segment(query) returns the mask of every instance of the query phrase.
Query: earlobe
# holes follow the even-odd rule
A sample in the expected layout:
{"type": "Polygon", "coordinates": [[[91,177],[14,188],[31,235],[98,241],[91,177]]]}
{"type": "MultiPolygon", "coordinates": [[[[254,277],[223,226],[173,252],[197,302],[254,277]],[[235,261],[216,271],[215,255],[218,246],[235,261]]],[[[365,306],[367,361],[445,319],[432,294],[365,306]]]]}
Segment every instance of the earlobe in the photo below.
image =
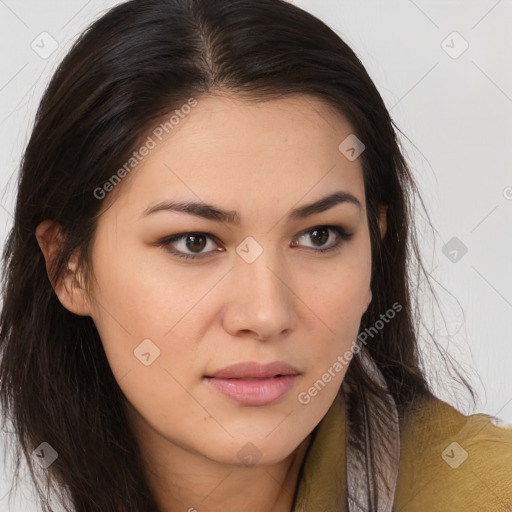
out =
{"type": "Polygon", "coordinates": [[[88,299],[88,295],[78,269],[76,254],[73,255],[60,278],[56,281],[52,281],[51,271],[52,265],[58,255],[63,239],[62,233],[59,225],[53,221],[49,220],[45,220],[37,226],[35,233],[37,240],[45,259],[47,273],[53,288],[61,303],[65,308],[74,313],[81,316],[90,316],[90,303],[88,299]]]}
{"type": "Polygon", "coordinates": [[[382,240],[384,238],[387,231],[387,213],[388,205],[381,205],[379,208],[379,225],[381,237],[382,240]]]}

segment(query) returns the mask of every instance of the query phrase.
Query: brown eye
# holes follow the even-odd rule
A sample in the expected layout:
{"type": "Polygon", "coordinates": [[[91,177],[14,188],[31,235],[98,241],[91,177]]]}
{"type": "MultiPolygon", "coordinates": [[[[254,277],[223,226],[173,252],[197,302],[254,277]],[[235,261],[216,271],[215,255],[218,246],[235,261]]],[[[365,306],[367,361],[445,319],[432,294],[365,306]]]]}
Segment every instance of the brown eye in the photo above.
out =
{"type": "Polygon", "coordinates": [[[205,236],[200,234],[192,234],[185,237],[185,244],[186,248],[194,252],[196,251],[201,251],[206,245],[205,236]]]}
{"type": "MultiPolygon", "coordinates": [[[[178,257],[187,259],[192,258],[204,258],[210,253],[215,252],[215,250],[204,251],[207,245],[209,240],[214,241],[214,237],[211,234],[191,232],[192,233],[183,233],[171,236],[159,242],[159,245],[163,246],[169,252],[178,257]]],[[[215,243],[212,244],[215,248],[215,243]]]]}
{"type": "Polygon", "coordinates": [[[320,245],[324,245],[329,239],[329,230],[325,228],[316,229],[316,227],[314,230],[310,231],[311,239],[315,241],[314,242],[319,244],[320,245]]]}
{"type": "MultiPolygon", "coordinates": [[[[301,235],[298,239],[304,238],[313,241],[313,246],[309,247],[313,249],[317,248],[316,251],[321,253],[337,249],[340,247],[343,242],[351,239],[353,235],[346,232],[346,230],[340,226],[334,226],[316,226],[305,231],[301,235]],[[323,246],[327,243],[329,239],[334,239],[330,246],[324,248],[323,246]],[[334,232],[334,236],[330,234],[334,232]]],[[[294,242],[294,246],[298,246],[298,244],[294,242]]]]}

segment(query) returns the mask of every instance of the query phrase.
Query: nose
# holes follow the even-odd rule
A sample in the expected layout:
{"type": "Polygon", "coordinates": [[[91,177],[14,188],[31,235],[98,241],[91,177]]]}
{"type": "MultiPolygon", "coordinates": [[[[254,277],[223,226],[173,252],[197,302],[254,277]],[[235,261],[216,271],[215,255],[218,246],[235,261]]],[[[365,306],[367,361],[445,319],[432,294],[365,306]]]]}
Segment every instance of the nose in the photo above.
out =
{"type": "Polygon", "coordinates": [[[251,264],[237,256],[234,263],[234,267],[230,273],[229,282],[230,289],[228,295],[230,299],[225,307],[222,321],[225,330],[233,336],[244,336],[255,337],[261,340],[267,340],[279,337],[295,328],[297,320],[296,310],[297,294],[289,272],[285,271],[284,262],[267,248],[251,264]]]}

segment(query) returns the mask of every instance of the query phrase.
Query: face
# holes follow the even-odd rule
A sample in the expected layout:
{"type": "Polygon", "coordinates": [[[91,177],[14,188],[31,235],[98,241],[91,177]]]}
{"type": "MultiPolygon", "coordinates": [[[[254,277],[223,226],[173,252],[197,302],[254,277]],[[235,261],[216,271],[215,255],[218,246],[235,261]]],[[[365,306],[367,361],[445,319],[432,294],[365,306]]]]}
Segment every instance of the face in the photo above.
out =
{"type": "Polygon", "coordinates": [[[93,317],[115,377],[129,403],[130,418],[138,432],[153,432],[170,445],[211,460],[229,464],[241,464],[246,452],[258,459],[258,464],[272,464],[290,455],[327,413],[340,387],[349,363],[339,364],[340,356],[352,350],[362,315],[370,302],[371,256],[361,159],[349,160],[337,147],[354,130],[340,115],[313,98],[298,96],[255,104],[239,99],[209,96],[199,99],[196,107],[146,156],[105,201],[92,248],[93,281],[89,298],[59,296],[68,309],[93,317]],[[244,362],[268,363],[282,361],[296,368],[296,376],[274,379],[229,381],[205,378],[233,364],[244,362]],[[196,202],[235,212],[238,222],[167,209],[150,210],[164,202],[196,202]],[[353,200],[330,202],[327,209],[318,208],[293,215],[294,211],[335,193],[345,194],[353,200]],[[238,395],[226,394],[221,387],[238,395]]]}

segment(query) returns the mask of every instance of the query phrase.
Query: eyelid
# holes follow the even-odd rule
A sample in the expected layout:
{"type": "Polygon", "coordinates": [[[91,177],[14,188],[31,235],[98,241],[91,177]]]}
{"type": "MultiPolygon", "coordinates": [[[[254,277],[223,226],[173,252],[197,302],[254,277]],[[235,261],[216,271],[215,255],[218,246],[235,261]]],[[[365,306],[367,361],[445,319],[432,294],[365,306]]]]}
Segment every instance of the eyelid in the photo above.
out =
{"type": "MultiPolygon", "coordinates": [[[[214,241],[219,245],[219,238],[210,233],[198,231],[185,231],[164,238],[158,241],[156,245],[161,246],[168,252],[180,259],[200,260],[208,258],[213,253],[218,252],[222,252],[226,249],[209,251],[204,253],[189,254],[169,249],[169,246],[174,242],[182,240],[188,235],[197,235],[204,236],[214,241]]],[[[326,229],[335,233],[338,237],[332,246],[325,248],[321,248],[306,247],[306,250],[310,250],[314,253],[321,253],[334,252],[338,249],[353,237],[354,233],[350,232],[341,225],[325,224],[317,224],[303,230],[293,237],[294,241],[317,229],[326,229]]],[[[303,247],[298,244],[293,247],[303,247]]]]}

